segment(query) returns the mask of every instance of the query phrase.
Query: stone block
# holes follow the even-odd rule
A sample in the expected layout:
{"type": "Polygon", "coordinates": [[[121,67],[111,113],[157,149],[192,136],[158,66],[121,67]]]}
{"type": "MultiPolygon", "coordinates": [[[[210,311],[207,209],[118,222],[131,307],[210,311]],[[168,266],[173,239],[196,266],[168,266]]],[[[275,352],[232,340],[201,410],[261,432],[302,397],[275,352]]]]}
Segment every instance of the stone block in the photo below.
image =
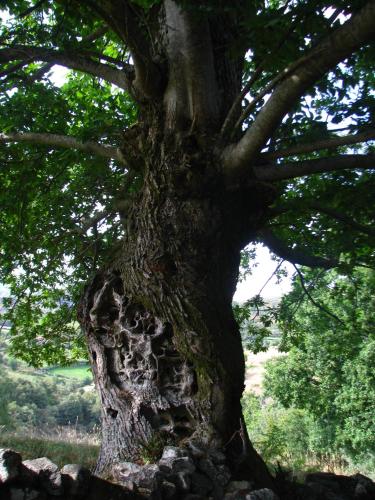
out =
{"type": "Polygon", "coordinates": [[[176,494],[177,490],[177,488],[175,484],[171,482],[164,480],[161,485],[161,488],[162,498],[168,500],[174,498],[176,494]]]}
{"type": "Polygon", "coordinates": [[[43,492],[28,488],[11,488],[10,491],[10,500],[45,500],[47,495],[43,492]]]}
{"type": "Polygon", "coordinates": [[[60,496],[63,492],[61,473],[60,472],[57,465],[45,457],[32,460],[27,460],[22,463],[24,467],[36,475],[42,487],[49,495],[56,496],[60,496]]]}
{"type": "Polygon", "coordinates": [[[191,476],[191,487],[192,493],[204,496],[206,496],[213,490],[214,486],[211,480],[205,475],[198,472],[194,472],[191,476]]]}
{"type": "Polygon", "coordinates": [[[230,481],[227,486],[226,489],[226,493],[230,493],[242,491],[249,491],[253,489],[253,483],[252,483],[248,481],[230,481]]]}
{"type": "Polygon", "coordinates": [[[267,488],[256,490],[246,495],[246,500],[279,500],[279,497],[271,490],[267,488]]]}
{"type": "Polygon", "coordinates": [[[170,446],[165,446],[167,447],[164,447],[162,455],[161,460],[170,459],[180,458],[181,457],[188,456],[188,451],[182,448],[170,446]]]}
{"type": "Polygon", "coordinates": [[[67,464],[61,469],[62,483],[65,493],[69,495],[77,498],[81,498],[85,496],[87,492],[89,487],[89,483],[91,475],[89,470],[80,465],[76,464],[67,464]]]}
{"type": "Polygon", "coordinates": [[[137,464],[129,462],[122,462],[115,465],[112,470],[114,479],[123,485],[131,491],[135,490],[144,489],[150,490],[151,492],[156,491],[158,487],[163,479],[163,475],[160,470],[158,464],[152,464],[141,466],[137,464]]]}
{"type": "Polygon", "coordinates": [[[21,455],[12,450],[8,449],[0,449],[0,484],[5,483],[11,480],[16,478],[19,474],[20,468],[22,461],[21,455]]]}
{"type": "Polygon", "coordinates": [[[194,472],[196,468],[192,459],[186,455],[182,457],[172,458],[163,458],[159,460],[159,464],[160,470],[166,474],[171,473],[185,472],[192,473],[194,472]]]}

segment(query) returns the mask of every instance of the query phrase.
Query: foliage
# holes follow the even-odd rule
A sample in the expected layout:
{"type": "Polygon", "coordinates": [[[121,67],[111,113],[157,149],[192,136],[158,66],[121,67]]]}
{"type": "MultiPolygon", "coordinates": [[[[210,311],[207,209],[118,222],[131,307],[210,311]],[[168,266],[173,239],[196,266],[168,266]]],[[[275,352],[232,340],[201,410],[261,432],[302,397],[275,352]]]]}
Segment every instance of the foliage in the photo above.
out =
{"type": "Polygon", "coordinates": [[[269,403],[267,404],[254,394],[250,392],[245,394],[242,401],[245,422],[252,442],[265,461],[275,466],[279,463],[290,469],[297,470],[301,470],[307,466],[309,457],[307,451],[309,448],[309,429],[311,418],[305,410],[293,409],[286,410],[279,405],[269,403]]]}
{"type": "MultiPolygon", "coordinates": [[[[3,187],[0,194],[2,213],[0,220],[2,265],[0,273],[0,281],[8,286],[13,299],[7,302],[8,314],[3,316],[12,320],[12,347],[14,355],[38,367],[47,361],[52,365],[86,357],[86,352],[80,330],[74,322],[76,305],[84,284],[104,259],[121,232],[118,221],[107,221],[104,229],[101,220],[95,230],[90,228],[82,234],[77,229],[79,224],[98,210],[110,207],[123,189],[123,168],[107,160],[102,160],[67,149],[58,151],[27,145],[12,144],[0,146],[0,183],[3,187]],[[102,235],[97,242],[97,232],[102,235]]],[[[134,122],[135,110],[132,101],[103,81],[94,81],[90,76],[71,72],[62,86],[53,85],[50,72],[46,72],[41,81],[26,81],[17,73],[8,81],[3,81],[0,102],[3,110],[0,126],[3,133],[14,130],[73,135],[82,140],[104,139],[108,143],[115,142],[129,122],[134,122]]],[[[13,43],[34,43],[46,47],[46,41],[51,35],[55,42],[73,50],[78,37],[88,35],[97,28],[97,23],[89,15],[84,26],[78,23],[73,9],[56,4],[52,11],[47,4],[21,21],[15,17],[2,25],[0,37],[10,36],[13,43]]],[[[16,15],[26,10],[28,2],[13,2],[6,5],[10,13],[16,15]]],[[[109,33],[101,42],[107,55],[112,57],[115,44],[109,33]]],[[[43,66],[35,63],[28,71],[28,77],[43,66]]]]}
{"type": "Polygon", "coordinates": [[[270,303],[266,303],[261,295],[257,295],[241,304],[233,303],[233,312],[240,329],[243,347],[255,353],[267,350],[270,344],[269,339],[273,336],[278,335],[278,330],[275,323],[277,316],[277,305],[270,303]]]}
{"type": "MultiPolygon", "coordinates": [[[[118,161],[68,149],[59,150],[48,146],[20,143],[2,143],[0,149],[0,204],[2,208],[0,218],[0,281],[8,286],[12,299],[5,300],[7,311],[2,319],[11,321],[13,354],[36,366],[69,362],[86,356],[83,338],[75,322],[76,308],[83,286],[112,255],[123,234],[123,228],[117,203],[131,198],[142,186],[142,172],[131,172],[118,161]],[[101,213],[102,217],[87,227],[86,223],[101,213]]],[[[3,111],[0,118],[0,133],[25,132],[61,134],[112,146],[121,146],[124,130],[131,131],[138,117],[138,109],[130,95],[104,79],[82,72],[70,71],[63,84],[55,85],[51,67],[45,62],[33,58],[6,62],[2,65],[0,103],[3,111]]],[[[257,97],[270,82],[320,40],[364,6],[364,0],[328,2],[317,0],[289,2],[274,0],[267,2],[181,1],[180,5],[199,16],[206,14],[227,19],[239,18],[239,31],[226,49],[233,59],[246,52],[242,79],[244,84],[261,69],[243,103],[257,97]]],[[[281,181],[275,188],[279,197],[270,226],[286,244],[321,255],[341,256],[342,267],[349,272],[355,263],[370,264],[373,257],[374,235],[363,231],[350,232],[347,223],[309,206],[309,201],[318,199],[335,210],[368,226],[373,220],[373,202],[374,180],[370,172],[349,170],[308,176],[300,180],[281,181]]],[[[337,136],[333,129],[354,133],[370,130],[374,122],[374,47],[365,44],[357,52],[322,76],[288,112],[266,146],[269,152],[337,136]]],[[[108,28],[98,37],[91,38],[104,25],[87,2],[75,2],[14,0],[1,3],[0,43],[2,47],[30,46],[52,50],[57,53],[77,54],[97,63],[105,61],[110,69],[124,69],[130,60],[129,48],[114,30],[108,28]]],[[[152,35],[153,26],[149,18],[161,2],[150,0],[133,0],[132,5],[148,38],[152,35]]],[[[314,159],[352,151],[373,152],[373,142],[364,146],[341,147],[293,156],[292,160],[314,159]]],[[[261,349],[267,326],[263,324],[247,325],[251,348],[261,349]]],[[[242,128],[251,127],[271,90],[256,102],[242,128]]],[[[242,257],[246,268],[253,256],[249,249],[242,257]]],[[[286,160],[278,160],[281,167],[286,160]]]]}
{"type": "Polygon", "coordinates": [[[375,272],[369,269],[357,269],[350,278],[333,271],[326,273],[307,273],[309,285],[314,281],[314,289],[309,290],[320,307],[313,304],[302,294],[301,285],[296,279],[292,292],[283,299],[281,306],[282,346],[289,351],[287,356],[269,362],[265,377],[265,392],[286,408],[303,409],[311,418],[313,423],[310,427],[310,450],[340,454],[353,463],[366,463],[369,468],[375,468],[375,429],[372,409],[375,404],[375,382],[373,370],[375,358],[374,302],[375,272]],[[337,317],[332,316],[332,310],[337,317]]]}
{"type": "Polygon", "coordinates": [[[349,457],[326,446],[329,439],[330,427],[321,427],[307,410],[290,407],[286,408],[269,398],[260,397],[250,392],[245,394],[242,400],[245,422],[251,439],[257,450],[265,459],[269,467],[277,472],[281,469],[290,473],[298,480],[303,478],[307,472],[326,470],[330,472],[349,475],[359,471],[374,478],[374,467],[369,455],[352,464],[349,457]]]}
{"type": "Polygon", "coordinates": [[[152,438],[149,442],[145,443],[141,448],[140,458],[145,464],[150,463],[154,463],[160,459],[162,455],[164,447],[167,445],[172,445],[174,444],[170,437],[157,433],[152,438]]]}

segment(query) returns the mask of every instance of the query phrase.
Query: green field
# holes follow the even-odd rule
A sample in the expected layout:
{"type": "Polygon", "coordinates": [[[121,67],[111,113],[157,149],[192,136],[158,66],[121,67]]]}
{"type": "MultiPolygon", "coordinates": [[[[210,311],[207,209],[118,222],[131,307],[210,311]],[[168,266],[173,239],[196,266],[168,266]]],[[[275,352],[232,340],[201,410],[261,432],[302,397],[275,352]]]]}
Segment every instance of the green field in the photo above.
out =
{"type": "Polygon", "coordinates": [[[92,374],[88,363],[76,363],[69,366],[63,367],[57,367],[47,368],[48,372],[52,375],[61,376],[82,380],[88,378],[92,379],[92,374]]]}

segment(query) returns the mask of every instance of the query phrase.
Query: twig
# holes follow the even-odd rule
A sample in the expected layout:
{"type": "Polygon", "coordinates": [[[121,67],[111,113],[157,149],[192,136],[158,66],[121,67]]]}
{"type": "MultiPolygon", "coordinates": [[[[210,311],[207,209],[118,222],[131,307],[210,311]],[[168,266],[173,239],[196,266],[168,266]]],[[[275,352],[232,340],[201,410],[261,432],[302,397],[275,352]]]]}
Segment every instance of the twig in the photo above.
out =
{"type": "Polygon", "coordinates": [[[46,1],[47,0],[39,0],[36,4],[30,7],[21,13],[19,16],[21,19],[28,16],[29,15],[43,5],[46,1]]]}
{"type": "Polygon", "coordinates": [[[277,266],[273,272],[267,280],[263,285],[260,290],[259,289],[258,295],[261,295],[262,292],[267,285],[273,277],[278,271],[283,263],[284,263],[284,259],[282,259],[278,264],[277,266]]]}
{"type": "Polygon", "coordinates": [[[311,295],[307,288],[306,289],[304,278],[301,272],[295,264],[292,265],[295,269],[299,277],[302,288],[304,292],[312,304],[320,310],[340,323],[345,326],[345,322],[343,321],[338,317],[316,301],[311,295]]]}

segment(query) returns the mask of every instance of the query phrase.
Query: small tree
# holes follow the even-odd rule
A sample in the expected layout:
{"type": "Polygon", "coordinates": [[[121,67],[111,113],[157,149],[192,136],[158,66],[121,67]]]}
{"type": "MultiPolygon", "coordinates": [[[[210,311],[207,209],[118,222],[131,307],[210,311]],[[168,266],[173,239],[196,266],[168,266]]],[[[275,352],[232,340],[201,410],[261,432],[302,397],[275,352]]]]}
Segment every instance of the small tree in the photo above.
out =
{"type": "Polygon", "coordinates": [[[317,271],[306,273],[304,286],[310,288],[313,281],[315,286],[310,299],[304,294],[300,281],[296,280],[292,292],[284,297],[281,305],[283,333],[281,345],[289,351],[288,356],[269,361],[265,377],[265,392],[287,408],[291,407],[307,410],[314,420],[310,430],[312,444],[316,451],[336,453],[370,468],[374,467],[374,422],[371,411],[375,403],[375,381],[373,370],[375,347],[374,324],[374,295],[375,275],[373,270],[357,269],[349,278],[332,271],[323,275],[317,271]]]}
{"type": "Polygon", "coordinates": [[[250,242],[262,241],[279,256],[292,262],[328,269],[339,264],[370,260],[374,231],[368,225],[373,213],[371,170],[375,162],[371,144],[352,152],[347,145],[364,144],[375,138],[373,120],[374,98],[369,91],[373,78],[374,1],[302,2],[130,0],[41,1],[33,5],[24,0],[7,2],[11,18],[1,29],[2,133],[2,277],[17,298],[10,306],[16,351],[35,363],[63,358],[66,346],[78,334],[72,316],[81,295],[79,315],[102,404],[102,444],[97,471],[101,471],[119,459],[137,459],[143,446],[157,435],[168,442],[224,447],[234,472],[244,468],[262,484],[271,484],[270,476],[249,442],[242,420],[240,400],[244,383],[244,360],[239,332],[231,308],[242,248],[250,242]],[[57,64],[74,70],[60,89],[51,83],[49,69],[57,64]],[[342,123],[345,135],[330,130],[328,123],[342,123]]]}

